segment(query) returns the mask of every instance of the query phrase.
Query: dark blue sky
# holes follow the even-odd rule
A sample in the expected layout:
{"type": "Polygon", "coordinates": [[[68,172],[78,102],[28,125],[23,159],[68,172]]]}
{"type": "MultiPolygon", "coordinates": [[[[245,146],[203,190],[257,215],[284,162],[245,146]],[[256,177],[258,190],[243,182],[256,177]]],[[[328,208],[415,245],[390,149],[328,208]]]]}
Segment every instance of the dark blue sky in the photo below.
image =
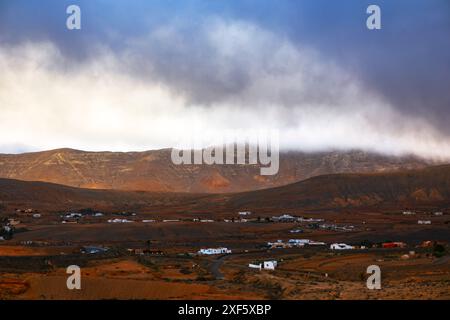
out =
{"type": "MultiPolygon", "coordinates": [[[[340,1],[322,0],[196,0],[175,1],[171,0],[117,0],[113,1],[99,0],[72,1],[58,0],[0,0],[0,45],[9,45],[29,41],[49,40],[56,44],[66,56],[79,63],[91,58],[93,45],[103,44],[115,51],[126,50],[127,40],[147,33],[158,26],[174,23],[182,26],[181,31],[187,42],[192,42],[196,50],[201,50],[202,42],[196,40],[197,29],[210,17],[251,22],[282,37],[288,37],[292,43],[313,48],[329,61],[333,61],[362,81],[372,90],[386,98],[396,108],[407,114],[425,118],[445,133],[450,133],[450,84],[450,0],[400,0],[392,1],[370,0],[344,0],[340,1]],[[79,4],[82,10],[82,31],[72,32],[65,29],[65,8],[70,4],[79,4]],[[368,31],[365,25],[366,15],[365,10],[369,4],[378,4],[382,10],[382,31],[368,31]]],[[[190,68],[192,78],[188,81],[200,83],[183,89],[196,91],[191,96],[201,103],[203,82],[214,82],[204,75],[204,70],[194,64],[200,64],[199,59],[193,58],[188,51],[183,51],[182,56],[167,63],[161,62],[161,69],[169,65],[176,70],[181,60],[195,65],[190,68]],[[192,74],[192,70],[201,70],[202,74],[192,74]]],[[[214,95],[220,93],[221,89],[211,89],[207,101],[214,100],[214,95]]],[[[160,61],[168,58],[167,51],[161,50],[160,61]]],[[[172,74],[177,72],[169,68],[165,74],[172,74]]],[[[246,80],[237,78],[237,82],[246,80]]],[[[177,74],[173,78],[182,77],[177,74]]]]}

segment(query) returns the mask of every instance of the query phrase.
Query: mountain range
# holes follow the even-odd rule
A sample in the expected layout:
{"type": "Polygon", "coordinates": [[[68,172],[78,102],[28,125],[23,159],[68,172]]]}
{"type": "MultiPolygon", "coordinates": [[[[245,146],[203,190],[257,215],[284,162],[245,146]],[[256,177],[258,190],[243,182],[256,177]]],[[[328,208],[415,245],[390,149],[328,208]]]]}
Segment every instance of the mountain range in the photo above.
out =
{"type": "Polygon", "coordinates": [[[280,154],[280,165],[279,174],[272,176],[260,176],[259,165],[174,165],[171,161],[171,150],[167,149],[139,152],[91,152],[69,149],[58,149],[49,151],[18,154],[0,154],[0,178],[54,183],[78,188],[97,189],[108,189],[133,191],[207,193],[225,193],[250,191],[277,187],[305,180],[312,177],[329,174],[344,173],[380,173],[423,168],[433,163],[412,156],[398,157],[388,156],[360,151],[335,151],[310,153],[298,152],[285,152],[280,154]]]}

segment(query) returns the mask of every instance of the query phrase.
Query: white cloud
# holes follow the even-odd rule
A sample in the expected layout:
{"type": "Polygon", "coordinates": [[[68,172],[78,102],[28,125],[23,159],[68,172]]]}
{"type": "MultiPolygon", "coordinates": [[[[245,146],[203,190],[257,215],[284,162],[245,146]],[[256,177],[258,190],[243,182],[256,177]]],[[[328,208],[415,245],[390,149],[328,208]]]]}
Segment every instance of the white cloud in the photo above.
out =
{"type": "Polygon", "coordinates": [[[32,43],[0,48],[0,147],[4,145],[4,151],[11,151],[11,146],[30,146],[35,149],[69,147],[87,150],[142,150],[175,146],[181,139],[194,132],[208,132],[208,136],[218,136],[226,129],[279,129],[283,148],[317,150],[332,148],[356,148],[396,154],[411,153],[426,157],[450,158],[450,141],[425,121],[400,114],[379,97],[363,86],[352,75],[322,58],[320,54],[310,49],[297,47],[286,39],[252,24],[213,19],[197,34],[203,47],[191,46],[176,27],[161,28],[140,39],[128,39],[129,47],[124,51],[114,53],[104,48],[97,49],[97,57],[80,64],[73,64],[50,43],[32,43]],[[193,98],[190,90],[196,91],[195,96],[208,95],[207,103],[193,98]],[[172,76],[167,78],[163,68],[169,65],[172,76]],[[190,54],[196,59],[194,65],[189,65],[190,54]],[[142,72],[137,74],[128,70],[141,68],[142,72]],[[202,67],[201,78],[195,71],[202,67]],[[229,89],[220,94],[221,86],[229,89]],[[163,65],[159,59],[166,59],[163,65]]]}

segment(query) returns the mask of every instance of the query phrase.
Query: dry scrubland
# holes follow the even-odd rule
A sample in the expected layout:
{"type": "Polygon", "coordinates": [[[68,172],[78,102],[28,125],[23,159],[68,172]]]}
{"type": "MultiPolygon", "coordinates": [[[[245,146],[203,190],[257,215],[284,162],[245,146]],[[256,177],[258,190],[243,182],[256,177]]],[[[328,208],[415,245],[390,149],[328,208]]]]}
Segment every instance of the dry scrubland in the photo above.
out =
{"type": "Polygon", "coordinates": [[[0,298],[5,299],[450,299],[450,256],[433,257],[431,248],[415,247],[421,242],[428,239],[448,241],[449,228],[445,221],[446,217],[435,217],[431,226],[419,226],[409,217],[371,212],[356,214],[318,213],[326,221],[342,223],[354,222],[356,231],[341,232],[305,229],[304,233],[297,235],[288,232],[294,228],[305,227],[297,223],[233,223],[215,222],[206,224],[189,222],[138,224],[109,224],[105,223],[64,225],[56,224],[25,225],[27,231],[16,234],[13,240],[0,246],[0,298]],[[340,252],[332,251],[325,247],[311,247],[284,249],[268,249],[261,246],[269,241],[292,238],[306,238],[330,243],[335,241],[353,243],[367,239],[374,241],[398,240],[408,242],[408,248],[355,250],[340,252]],[[82,291],[67,290],[65,267],[71,264],[78,264],[82,269],[82,291]],[[382,290],[372,291],[366,288],[366,267],[374,263],[382,268],[382,290]],[[233,249],[232,255],[206,257],[185,255],[196,252],[200,247],[211,247],[223,245],[233,249]],[[162,256],[138,255],[128,252],[127,248],[145,247],[147,239],[153,239],[151,246],[164,252],[162,256]],[[275,258],[280,264],[275,271],[261,271],[249,269],[247,264],[275,258]],[[80,253],[79,248],[83,245],[104,245],[111,249],[107,254],[88,255],[80,253]],[[41,241],[45,239],[46,243],[35,246],[21,245],[23,241],[41,241]],[[413,250],[415,254],[407,259],[401,257],[413,250]]]}
{"type": "Polygon", "coordinates": [[[414,259],[404,261],[400,259],[400,252],[394,253],[353,253],[333,255],[329,253],[322,253],[311,256],[297,253],[293,254],[286,253],[276,254],[281,261],[280,266],[276,271],[254,271],[244,267],[253,257],[238,256],[230,258],[220,267],[225,277],[218,281],[208,272],[208,262],[195,261],[166,258],[150,258],[145,262],[133,257],[99,261],[94,261],[82,269],[82,290],[72,292],[65,287],[66,278],[65,269],[56,268],[44,273],[3,273],[0,279],[0,295],[2,299],[446,299],[450,299],[450,264],[448,258],[435,259],[421,255],[414,259]],[[378,263],[382,269],[382,290],[372,291],[365,287],[365,266],[378,263]]]}

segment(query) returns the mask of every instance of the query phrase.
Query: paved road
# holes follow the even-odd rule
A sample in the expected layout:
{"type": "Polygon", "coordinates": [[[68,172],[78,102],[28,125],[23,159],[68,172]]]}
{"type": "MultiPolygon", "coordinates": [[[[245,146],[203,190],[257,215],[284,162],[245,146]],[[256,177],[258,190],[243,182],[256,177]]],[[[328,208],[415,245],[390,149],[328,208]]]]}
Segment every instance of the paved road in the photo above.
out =
{"type": "MultiPolygon", "coordinates": [[[[264,253],[267,253],[267,249],[262,249],[258,250],[250,250],[246,252],[239,252],[223,255],[220,256],[215,259],[210,266],[210,272],[217,280],[221,280],[224,279],[224,275],[221,273],[220,268],[224,262],[226,260],[234,256],[252,255],[264,253]]],[[[270,255],[274,256],[278,254],[286,254],[286,252],[278,251],[273,251],[270,255]]]]}
{"type": "Polygon", "coordinates": [[[226,258],[226,256],[222,256],[213,261],[213,262],[210,267],[210,273],[214,276],[216,280],[222,280],[224,279],[224,275],[221,273],[220,268],[226,258]]]}
{"type": "Polygon", "coordinates": [[[219,256],[218,258],[213,261],[210,267],[210,273],[218,280],[223,280],[225,276],[221,273],[220,268],[226,259],[227,259],[233,256],[240,255],[249,255],[257,253],[266,252],[266,250],[251,250],[253,251],[244,252],[240,252],[223,255],[219,256]]]}

